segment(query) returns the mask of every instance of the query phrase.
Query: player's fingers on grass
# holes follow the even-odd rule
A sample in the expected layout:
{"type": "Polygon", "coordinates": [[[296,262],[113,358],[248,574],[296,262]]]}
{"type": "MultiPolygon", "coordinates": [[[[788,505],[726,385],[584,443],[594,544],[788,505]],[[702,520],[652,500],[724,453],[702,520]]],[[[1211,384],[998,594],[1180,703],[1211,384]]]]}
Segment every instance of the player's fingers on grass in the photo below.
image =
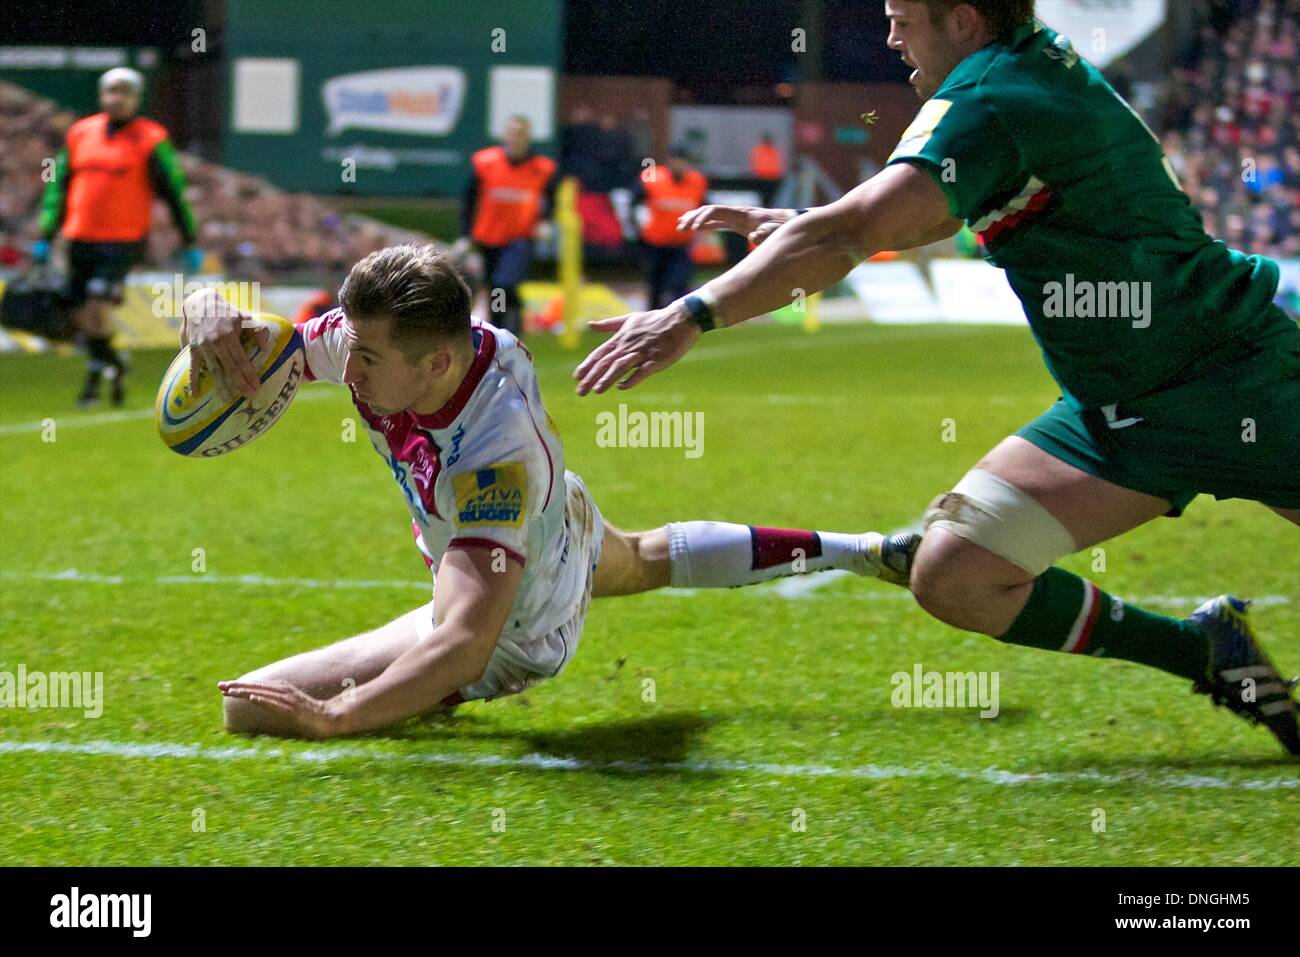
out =
{"type": "Polygon", "coordinates": [[[296,700],[296,689],[292,686],[280,687],[278,683],[251,682],[247,683],[232,682],[225,691],[229,696],[243,698],[247,700],[271,704],[283,708],[292,708],[296,700]]]}
{"type": "Polygon", "coordinates": [[[236,681],[228,681],[224,682],[219,682],[218,686],[224,695],[235,697],[248,698],[258,686],[257,683],[252,683],[236,681]]]}
{"type": "Polygon", "coordinates": [[[297,687],[286,681],[279,679],[267,679],[256,681],[237,681],[228,683],[229,687],[247,690],[277,693],[297,691],[297,687]]]}
{"type": "Polygon", "coordinates": [[[268,707],[281,712],[290,713],[295,710],[292,703],[263,693],[251,694],[248,698],[251,702],[268,707]]]}

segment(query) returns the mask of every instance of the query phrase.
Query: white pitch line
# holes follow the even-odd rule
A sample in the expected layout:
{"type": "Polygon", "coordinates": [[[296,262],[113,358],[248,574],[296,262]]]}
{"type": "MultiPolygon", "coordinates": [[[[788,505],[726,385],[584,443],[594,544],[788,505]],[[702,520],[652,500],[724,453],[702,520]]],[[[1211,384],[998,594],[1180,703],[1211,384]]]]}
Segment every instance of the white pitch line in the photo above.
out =
{"type": "Polygon", "coordinates": [[[1300,778],[1230,779],[1208,775],[1152,774],[1142,768],[1114,774],[1090,770],[1063,772],[1015,772],[996,768],[964,769],[941,765],[910,767],[869,764],[855,767],[771,763],[720,759],[698,759],[676,762],[633,760],[598,761],[538,754],[519,756],[487,755],[475,756],[438,753],[397,753],[354,746],[315,746],[302,749],[169,743],[134,743],[96,740],[81,742],[31,741],[0,741],[0,754],[59,754],[147,759],[169,759],[220,761],[247,759],[281,759],[315,765],[356,759],[403,765],[433,765],[458,768],[499,768],[573,772],[617,772],[635,774],[661,774],[669,771],[690,774],[746,773],[781,778],[833,778],[867,780],[892,780],[906,778],[936,778],[1005,786],[1041,784],[1122,786],[1135,784],[1162,789],[1274,791],[1300,789],[1300,778]]]}
{"type": "MultiPolygon", "coordinates": [[[[275,588],[295,587],[342,590],[393,589],[430,589],[432,582],[416,579],[344,579],[282,578],[251,574],[238,575],[202,574],[159,576],[153,578],[95,574],[71,568],[56,572],[32,572],[0,571],[0,579],[10,580],[115,585],[214,585],[275,588]]],[[[901,588],[855,591],[827,596],[818,593],[822,588],[852,574],[841,570],[831,570],[803,576],[794,576],[747,588],[748,592],[791,600],[831,598],[838,600],[874,602],[912,602],[911,593],[901,588]]],[[[1188,606],[1201,604],[1214,596],[1148,595],[1135,597],[1121,596],[1126,601],[1141,606],[1188,606]]],[[[1250,599],[1256,607],[1271,607],[1295,604],[1296,598],[1286,595],[1261,595],[1250,599]]],[[[689,597],[718,589],[676,588],[661,588],[655,594],[670,597],[689,597]]]]}
{"type": "MultiPolygon", "coordinates": [[[[852,575],[849,571],[836,569],[811,574],[792,576],[778,580],[769,590],[785,599],[799,599],[810,597],[818,590],[834,581],[852,575]]],[[[900,596],[905,594],[900,591],[900,596]]]]}

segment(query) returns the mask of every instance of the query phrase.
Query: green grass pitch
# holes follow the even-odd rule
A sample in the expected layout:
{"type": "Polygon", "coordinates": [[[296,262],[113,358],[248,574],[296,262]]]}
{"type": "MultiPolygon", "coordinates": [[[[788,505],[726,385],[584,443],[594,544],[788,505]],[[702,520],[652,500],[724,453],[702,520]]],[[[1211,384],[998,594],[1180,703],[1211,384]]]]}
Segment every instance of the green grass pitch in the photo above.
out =
{"type": "MultiPolygon", "coordinates": [[[[5,864],[113,864],[1293,864],[1300,835],[1300,772],[1269,735],[1191,695],[1186,682],[1130,664],[1036,652],[953,630],[924,616],[903,592],[877,582],[838,578],[795,597],[770,588],[602,600],[593,605],[577,657],[562,675],[512,699],[466,705],[448,719],[414,721],[386,734],[322,743],[233,738],[221,731],[218,679],[374,626],[426,600],[428,585],[398,490],[366,441],[341,440],[352,410],[344,390],[310,385],[271,433],[241,452],[209,462],[169,454],[152,430],[152,391],[170,355],[137,353],[124,415],[73,411],[80,357],[0,357],[0,670],[103,672],[103,716],[59,709],[0,710],[1,823],[5,864]],[[936,671],[997,671],[1001,714],[985,721],[973,710],[894,709],[890,676],[918,664],[936,671]],[[194,549],[203,549],[207,572],[194,572],[194,549]],[[38,424],[54,419],[54,442],[38,424]]],[[[838,530],[892,529],[910,523],[994,443],[1041,410],[1057,395],[1027,331],[938,325],[909,327],[747,328],[708,337],[686,361],[630,392],[577,400],[568,374],[579,357],[542,338],[532,342],[547,403],[565,438],[568,466],[583,475],[608,520],[631,530],[691,517],[838,530]],[[679,449],[598,448],[595,413],[618,405],[704,412],[704,455],[691,460],[679,449]]],[[[1169,614],[1187,614],[1195,598],[1224,592],[1268,598],[1251,612],[1280,668],[1300,671],[1300,551],[1297,530],[1253,503],[1198,499],[1181,520],[1160,520],[1065,564],[1121,596],[1146,596],[1169,614]]]]}

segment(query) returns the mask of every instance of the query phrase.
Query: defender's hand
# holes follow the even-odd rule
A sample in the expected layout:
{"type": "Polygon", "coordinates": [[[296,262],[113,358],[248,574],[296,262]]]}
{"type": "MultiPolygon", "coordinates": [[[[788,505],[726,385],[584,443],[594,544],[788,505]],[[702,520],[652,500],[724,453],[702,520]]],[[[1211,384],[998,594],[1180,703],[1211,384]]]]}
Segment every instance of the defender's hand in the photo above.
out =
{"type": "Polygon", "coordinates": [[[615,335],[597,347],[574,371],[574,378],[578,380],[577,393],[582,396],[591,391],[602,393],[618,380],[620,389],[632,388],[650,375],[672,365],[692,347],[702,333],[698,325],[690,319],[682,307],[674,304],[664,309],[591,322],[588,326],[598,331],[614,331],[615,335]]]}
{"type": "MultiPolygon", "coordinates": [[[[207,367],[223,393],[233,389],[250,398],[261,384],[257,372],[240,343],[240,329],[255,323],[254,317],[231,304],[213,289],[202,289],[188,296],[183,304],[183,318],[180,337],[182,347],[189,346],[191,353],[189,388],[195,389],[201,368],[207,367]]],[[[262,328],[258,333],[260,345],[266,346],[270,334],[262,328]]]]}
{"type": "Polygon", "coordinates": [[[683,214],[678,221],[678,231],[697,231],[701,229],[721,229],[745,235],[750,242],[758,245],[781,225],[795,217],[795,209],[772,209],[750,206],[733,206],[707,205],[683,214]]]}

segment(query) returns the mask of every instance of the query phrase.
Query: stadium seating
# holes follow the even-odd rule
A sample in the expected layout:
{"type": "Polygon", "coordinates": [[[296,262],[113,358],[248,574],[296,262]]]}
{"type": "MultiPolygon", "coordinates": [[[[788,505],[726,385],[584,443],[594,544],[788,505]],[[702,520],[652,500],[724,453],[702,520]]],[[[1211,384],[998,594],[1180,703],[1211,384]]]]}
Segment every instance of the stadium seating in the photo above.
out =
{"type": "Polygon", "coordinates": [[[1226,21],[1206,26],[1176,81],[1169,85],[1158,125],[1164,147],[1187,192],[1205,214],[1207,231],[1236,248],[1277,258],[1300,257],[1300,131],[1296,119],[1300,106],[1300,1],[1287,0],[1243,0],[1232,7],[1226,21]]]}

